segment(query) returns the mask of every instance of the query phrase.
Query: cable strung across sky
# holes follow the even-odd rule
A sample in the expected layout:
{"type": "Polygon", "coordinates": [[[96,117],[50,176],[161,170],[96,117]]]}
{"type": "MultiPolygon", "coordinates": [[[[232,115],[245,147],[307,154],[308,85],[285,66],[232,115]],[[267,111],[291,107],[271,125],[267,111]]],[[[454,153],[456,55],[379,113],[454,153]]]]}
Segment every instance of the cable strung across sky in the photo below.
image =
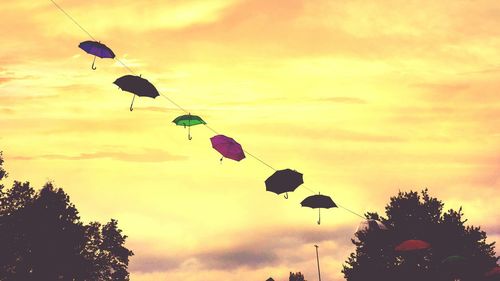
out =
{"type": "MultiPolygon", "coordinates": [[[[68,13],[59,5],[53,0],[50,0],[53,4],[56,7],[72,21],[76,25],[85,33],[98,44],[105,46],[106,45],[102,44],[94,37],[84,28],[68,13]]],[[[275,172],[279,171],[260,158],[251,153],[244,149],[242,149],[243,152],[266,166],[271,169],[275,172]]],[[[160,92],[157,93],[164,98],[180,110],[190,115],[190,112],[165,95],[160,92]]],[[[109,50],[113,55],[113,57],[110,55],[103,57],[113,58],[118,62],[132,74],[136,75],[138,77],[136,73],[122,61],[117,57],[109,50]]],[[[341,208],[363,219],[367,219],[358,213],[351,210],[338,204],[334,204],[332,200],[333,206],[341,208]]],[[[208,129],[217,135],[222,135],[204,122],[200,124],[202,124],[208,129]]],[[[299,186],[306,189],[315,195],[319,193],[303,185],[299,186]]],[[[94,63],[95,61],[95,57],[97,56],[101,57],[101,54],[89,52],[89,51],[85,49],[83,50],[90,54],[94,54],[94,63]]],[[[94,64],[92,64],[92,69],[95,69],[94,64]]],[[[136,94],[132,91],[135,99],[136,94]]],[[[190,134],[187,138],[191,139],[190,134]]],[[[132,104],[130,109],[132,112],[132,104]]]]}

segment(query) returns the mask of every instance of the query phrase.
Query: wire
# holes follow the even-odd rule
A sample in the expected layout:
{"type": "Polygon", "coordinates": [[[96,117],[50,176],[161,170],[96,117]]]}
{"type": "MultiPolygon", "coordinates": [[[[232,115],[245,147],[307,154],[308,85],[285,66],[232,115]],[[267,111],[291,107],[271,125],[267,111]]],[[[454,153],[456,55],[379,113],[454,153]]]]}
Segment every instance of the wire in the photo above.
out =
{"type": "MultiPolygon", "coordinates": [[[[97,40],[60,6],[53,0],[49,0],[62,12],[74,23],[92,39],[97,42],[97,40]]],[[[246,154],[265,165],[271,169],[277,171],[274,167],[264,161],[246,150],[243,150],[246,154]]],[[[179,109],[186,113],[189,113],[189,111],[185,109],[171,99],[162,93],[158,93],[163,97],[179,109]]],[[[117,61],[131,73],[137,76],[137,74],[121,60],[115,57],[116,62],[117,61]]],[[[359,214],[349,209],[337,204],[337,206],[363,219],[367,219],[359,214]]],[[[218,135],[219,133],[215,130],[206,124],[203,125],[207,128],[214,133],[218,135]]],[[[301,187],[308,190],[314,194],[318,193],[302,184],[301,187]]]]}
{"type": "Polygon", "coordinates": [[[159,94],[166,99],[175,106],[179,109],[186,113],[190,113],[182,107],[176,103],[171,99],[169,98],[165,95],[161,93],[159,94]]]}
{"type": "Polygon", "coordinates": [[[338,207],[343,209],[359,217],[364,220],[366,220],[366,218],[359,214],[349,209],[338,204],[336,204],[337,206],[338,207]]]}
{"type": "Polygon", "coordinates": [[[245,153],[249,155],[253,158],[257,160],[263,164],[267,166],[271,169],[275,171],[277,171],[277,169],[276,169],[262,160],[256,156],[252,154],[246,150],[243,150],[245,153]]]}
{"type": "Polygon", "coordinates": [[[131,73],[135,75],[137,75],[135,72],[124,63],[119,59],[115,57],[115,61],[116,60],[123,66],[131,73]]]}
{"type": "Polygon", "coordinates": [[[301,187],[308,190],[314,194],[315,194],[319,193],[311,189],[304,185],[301,185],[301,187]]]}
{"type": "Polygon", "coordinates": [[[54,1],[53,0],[49,0],[61,11],[71,20],[83,31],[91,38],[95,41],[98,41],[85,29],[72,17],[63,9],[54,1]]]}

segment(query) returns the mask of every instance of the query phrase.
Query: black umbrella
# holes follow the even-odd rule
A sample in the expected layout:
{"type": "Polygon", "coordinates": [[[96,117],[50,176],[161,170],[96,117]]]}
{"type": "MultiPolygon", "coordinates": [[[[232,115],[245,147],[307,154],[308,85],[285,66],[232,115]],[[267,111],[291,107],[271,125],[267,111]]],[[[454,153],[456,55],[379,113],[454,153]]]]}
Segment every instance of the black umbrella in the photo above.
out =
{"type": "Polygon", "coordinates": [[[267,191],[273,192],[277,194],[286,193],[284,198],[288,198],[287,192],[293,191],[304,182],[303,179],[303,174],[293,170],[289,169],[285,169],[283,170],[279,170],[265,180],[266,190],[267,191]]]}
{"type": "Polygon", "coordinates": [[[133,93],[134,95],[132,102],[130,106],[130,111],[134,110],[133,109],[133,105],[136,94],[138,96],[143,96],[148,97],[155,98],[160,95],[156,88],[147,80],[139,76],[131,75],[126,75],[117,79],[114,83],[115,84],[120,87],[123,91],[127,91],[133,93]]]}
{"type": "Polygon", "coordinates": [[[321,208],[329,209],[330,208],[337,207],[337,206],[329,196],[319,194],[317,195],[313,195],[306,198],[301,202],[301,206],[303,207],[318,208],[319,214],[319,219],[317,223],[320,224],[321,220],[320,211],[321,208]]]}

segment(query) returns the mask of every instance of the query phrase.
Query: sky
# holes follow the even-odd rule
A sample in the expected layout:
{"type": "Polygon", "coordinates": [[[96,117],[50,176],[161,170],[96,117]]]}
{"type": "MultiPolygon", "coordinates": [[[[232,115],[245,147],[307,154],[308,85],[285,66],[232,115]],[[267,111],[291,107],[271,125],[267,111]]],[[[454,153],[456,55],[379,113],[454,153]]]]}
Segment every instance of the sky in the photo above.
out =
{"type": "MultiPolygon", "coordinates": [[[[488,234],[488,242],[500,241],[500,223],[496,220],[500,210],[500,51],[500,3],[496,0],[416,1],[197,0],[148,1],[122,0],[96,1],[58,0],[58,4],[98,40],[110,47],[124,64],[153,83],[159,91],[190,112],[200,116],[214,129],[237,140],[244,148],[276,169],[292,168],[304,174],[305,187],[331,196],[334,201],[359,213],[370,211],[382,212],[390,197],[401,191],[429,189],[431,195],[444,201],[445,209],[462,207],[469,224],[481,226],[488,234]]],[[[0,6],[0,129],[0,145],[11,180],[29,181],[38,189],[49,179],[68,193],[84,222],[117,220],[127,237],[127,247],[134,251],[129,267],[132,281],[175,280],[264,280],[271,276],[277,280],[285,280],[291,271],[301,271],[309,281],[317,278],[315,244],[319,245],[323,280],[343,281],[340,269],[354,247],[350,241],[361,219],[340,208],[322,212],[322,225],[316,225],[316,211],[300,207],[300,201],[312,193],[301,186],[287,199],[265,191],[264,181],[274,171],[250,156],[240,162],[220,159],[208,140],[215,134],[202,126],[191,127],[192,141],[187,141],[187,130],[172,123],[173,118],[184,113],[161,96],[155,99],[136,98],[134,112],[128,110],[133,95],[121,90],[112,82],[129,71],[115,60],[96,59],[97,70],[91,71],[92,57],[77,47],[80,42],[91,39],[49,1],[1,1],[0,6]]]]}

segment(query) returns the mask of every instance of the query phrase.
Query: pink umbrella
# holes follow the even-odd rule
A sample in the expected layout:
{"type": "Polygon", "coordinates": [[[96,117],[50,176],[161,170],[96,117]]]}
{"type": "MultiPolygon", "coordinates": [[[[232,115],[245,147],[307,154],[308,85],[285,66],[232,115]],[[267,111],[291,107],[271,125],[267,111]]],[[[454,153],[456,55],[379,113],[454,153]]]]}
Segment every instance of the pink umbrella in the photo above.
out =
{"type": "Polygon", "coordinates": [[[244,152],[240,144],[233,139],[224,135],[217,135],[211,138],[210,138],[213,148],[223,155],[221,162],[224,157],[237,161],[239,161],[245,158],[244,152]]]}
{"type": "Polygon", "coordinates": [[[403,242],[396,246],[395,250],[399,252],[403,252],[419,250],[427,249],[431,247],[431,245],[427,242],[420,240],[407,240],[403,242]]]}

